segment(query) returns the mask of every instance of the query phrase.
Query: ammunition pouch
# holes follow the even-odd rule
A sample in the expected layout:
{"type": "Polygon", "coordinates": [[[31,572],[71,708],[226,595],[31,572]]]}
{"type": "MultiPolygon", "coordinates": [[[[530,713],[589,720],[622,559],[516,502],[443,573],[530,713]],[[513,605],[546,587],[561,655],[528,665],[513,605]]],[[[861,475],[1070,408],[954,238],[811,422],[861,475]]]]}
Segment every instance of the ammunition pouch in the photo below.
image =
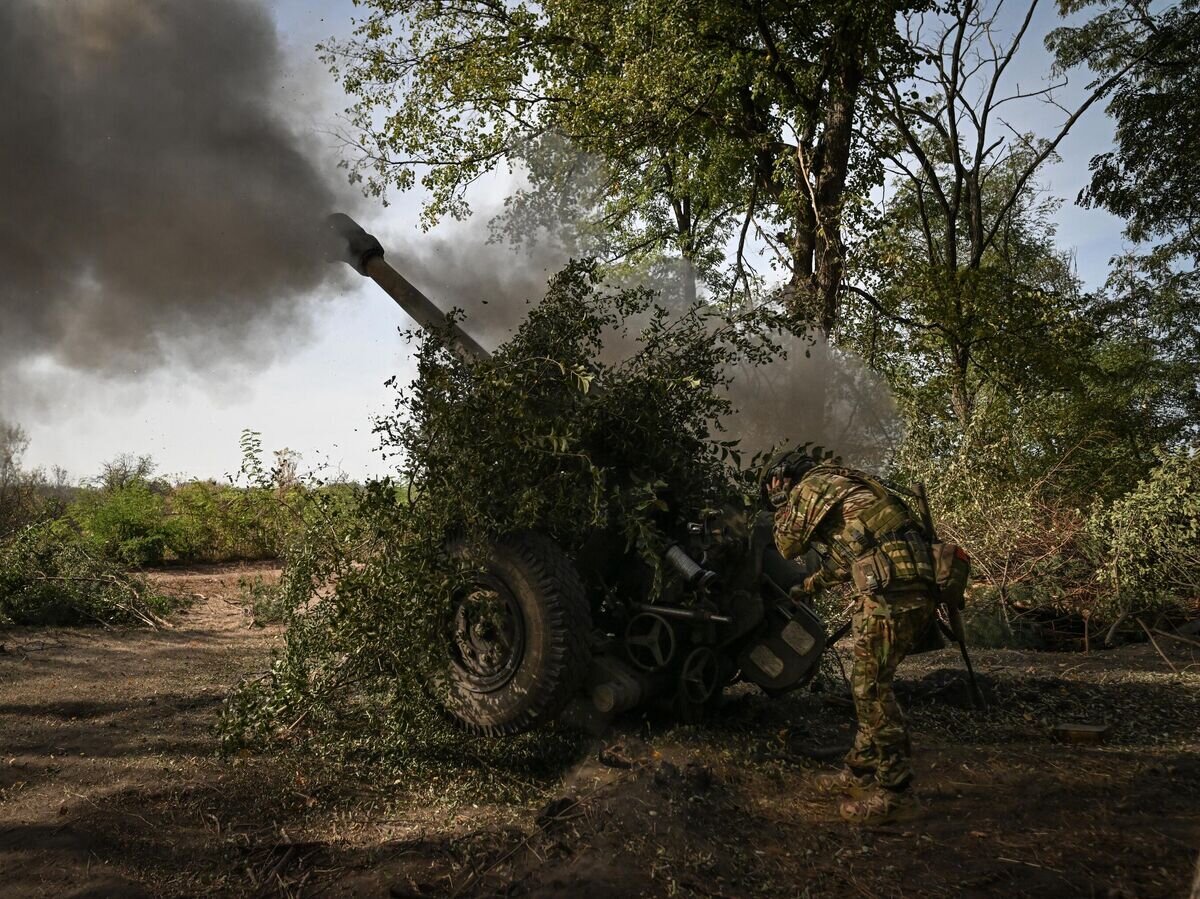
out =
{"type": "Polygon", "coordinates": [[[873,550],[855,560],[851,567],[851,575],[853,583],[858,592],[865,594],[872,594],[881,592],[889,587],[893,580],[892,564],[888,556],[881,550],[873,550]]]}
{"type": "Polygon", "coordinates": [[[850,566],[855,587],[862,593],[875,593],[891,587],[910,587],[920,583],[934,585],[935,575],[929,544],[913,520],[906,506],[891,495],[885,495],[846,525],[839,538],[843,551],[853,560],[850,566]]]}
{"type": "Polygon", "coordinates": [[[942,542],[931,545],[935,576],[934,581],[938,589],[940,600],[952,608],[962,610],[965,606],[965,592],[970,576],[970,558],[962,547],[954,543],[942,542]]]}
{"type": "Polygon", "coordinates": [[[862,593],[873,593],[892,587],[910,587],[919,583],[930,585],[935,584],[935,573],[929,545],[918,531],[910,530],[905,532],[881,535],[876,549],[860,555],[851,565],[852,577],[856,588],[862,593]]]}

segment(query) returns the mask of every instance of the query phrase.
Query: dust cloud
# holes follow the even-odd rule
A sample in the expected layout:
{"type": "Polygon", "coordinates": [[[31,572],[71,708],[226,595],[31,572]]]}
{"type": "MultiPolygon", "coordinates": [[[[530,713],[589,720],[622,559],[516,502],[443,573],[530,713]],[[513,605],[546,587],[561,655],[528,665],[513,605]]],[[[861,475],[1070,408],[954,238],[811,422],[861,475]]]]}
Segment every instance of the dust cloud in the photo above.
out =
{"type": "Polygon", "coordinates": [[[204,369],[225,359],[269,356],[305,314],[294,301],[335,274],[314,243],[320,218],[340,201],[319,167],[307,138],[291,123],[282,85],[288,76],[273,23],[261,4],[232,0],[189,3],[172,0],[10,0],[0,5],[0,190],[6,209],[0,221],[0,378],[41,364],[106,375],[148,370],[171,360],[204,369]]]}

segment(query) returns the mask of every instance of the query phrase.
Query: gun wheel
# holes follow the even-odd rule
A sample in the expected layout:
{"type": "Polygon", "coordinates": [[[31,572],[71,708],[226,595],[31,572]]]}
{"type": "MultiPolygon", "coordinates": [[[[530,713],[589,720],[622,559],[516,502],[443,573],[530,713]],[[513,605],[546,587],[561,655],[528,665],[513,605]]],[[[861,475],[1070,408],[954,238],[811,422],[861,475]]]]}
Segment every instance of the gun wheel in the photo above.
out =
{"type": "Polygon", "coordinates": [[[581,685],[591,664],[591,615],[581,580],[569,558],[545,536],[527,532],[507,536],[473,551],[461,545],[452,549],[479,572],[458,591],[449,628],[447,673],[433,686],[451,717],[469,731],[491,736],[511,735],[526,731],[557,717],[581,685]]]}
{"type": "Polygon", "coordinates": [[[455,605],[452,652],[453,663],[459,668],[464,683],[475,692],[486,693],[502,687],[515,674],[524,653],[524,621],[518,601],[502,582],[474,584],[468,593],[455,605]]]}

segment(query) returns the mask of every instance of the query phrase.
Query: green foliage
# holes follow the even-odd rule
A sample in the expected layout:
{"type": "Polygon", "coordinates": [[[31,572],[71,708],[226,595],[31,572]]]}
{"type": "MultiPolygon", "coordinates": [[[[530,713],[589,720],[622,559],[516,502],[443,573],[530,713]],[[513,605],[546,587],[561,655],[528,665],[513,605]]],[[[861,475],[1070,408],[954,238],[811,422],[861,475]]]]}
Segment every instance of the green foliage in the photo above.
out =
{"type": "Polygon", "coordinates": [[[221,561],[281,558],[290,536],[298,526],[296,519],[305,500],[305,491],[298,487],[282,490],[267,487],[222,485],[209,481],[191,481],[174,487],[167,498],[167,520],[164,525],[168,538],[168,547],[175,558],[186,561],[221,561]]]}
{"type": "Polygon", "coordinates": [[[1153,7],[1129,0],[1063,0],[1064,12],[1094,12],[1092,19],[1055,30],[1047,42],[1063,68],[1084,63],[1094,72],[1116,80],[1108,101],[1108,113],[1116,122],[1115,149],[1097,155],[1091,160],[1092,181],[1080,198],[1087,204],[1101,206],[1126,220],[1128,238],[1137,243],[1161,242],[1157,252],[1185,259],[1193,268],[1200,250],[1200,124],[1193,112],[1194,99],[1200,90],[1200,4],[1193,0],[1153,7]]]}
{"type": "Polygon", "coordinates": [[[1200,275],[1196,270],[1200,247],[1200,121],[1191,109],[1200,86],[1200,4],[1193,0],[1153,7],[1128,0],[1062,0],[1062,11],[1076,14],[1074,23],[1055,30],[1047,41],[1061,68],[1083,64],[1113,85],[1108,97],[1108,112],[1116,124],[1114,148],[1091,159],[1092,182],[1078,197],[1082,205],[1102,207],[1126,220],[1125,234],[1134,247],[1114,260],[1107,287],[1120,329],[1152,347],[1150,372],[1172,396],[1173,412],[1188,423],[1189,436],[1195,438],[1200,417],[1200,275]]]}
{"type": "Polygon", "coordinates": [[[278,584],[269,584],[262,576],[248,577],[239,577],[238,584],[243,600],[250,608],[254,626],[280,623],[286,620],[289,611],[284,594],[278,584]]]}
{"type": "Polygon", "coordinates": [[[465,363],[435,338],[424,339],[418,349],[418,379],[399,394],[395,414],[377,423],[386,447],[400,455],[402,490],[388,480],[367,484],[355,515],[311,517],[312,524],[290,557],[281,587],[292,616],[283,649],[265,678],[249,683],[231,698],[223,723],[228,748],[295,738],[303,727],[305,746],[345,762],[385,760],[398,771],[430,782],[461,768],[478,777],[483,763],[496,790],[543,771],[574,744],[569,736],[545,732],[514,740],[463,739],[431,702],[431,687],[446,664],[452,595],[466,574],[446,546],[534,528],[572,550],[603,536],[657,563],[665,522],[740,499],[742,484],[729,447],[713,437],[707,423],[727,407],[719,392],[725,365],[744,356],[760,358],[766,347],[750,323],[722,324],[697,313],[673,320],[651,311],[633,356],[620,363],[599,362],[603,339],[620,330],[624,316],[646,312],[650,297],[638,290],[608,295],[596,288],[592,269],[576,265],[553,279],[548,296],[490,362],[465,363]]]}
{"type": "MultiPolygon", "coordinates": [[[[1094,575],[1104,549],[1087,523],[1092,505],[1118,500],[1154,466],[1156,446],[1177,447],[1195,431],[1198,343],[1184,285],[1164,292],[1162,278],[1128,276],[1105,292],[1085,293],[1073,272],[1073,260],[1057,246],[1053,217],[1059,201],[1045,198],[1035,179],[1072,121],[1068,115],[1058,133],[1019,135],[1016,141],[996,140],[987,130],[1000,103],[1021,102],[1002,77],[1021,42],[992,34],[997,6],[951,4],[933,22],[921,22],[926,52],[915,92],[884,83],[880,94],[897,149],[886,155],[897,183],[866,231],[853,263],[854,295],[844,311],[839,337],[888,378],[907,429],[894,461],[900,478],[926,481],[945,530],[970,549],[977,575],[991,590],[989,619],[1015,639],[1008,616],[1032,607],[1101,610],[1112,596],[1094,575]],[[969,85],[947,73],[969,71],[969,85]]],[[[1082,103],[1101,95],[1092,83],[1082,103]]],[[[1063,66],[1077,65],[1083,57],[1063,58],[1063,66]]]]}
{"type": "Polygon", "coordinates": [[[156,625],[175,602],[155,592],[143,578],[127,573],[123,567],[92,553],[91,548],[65,520],[56,520],[28,526],[0,542],[0,625],[64,625],[97,623],[123,623],[156,625]]]}
{"type": "MultiPolygon", "coordinates": [[[[912,61],[894,26],[898,10],[927,7],[924,3],[849,4],[841,0],[742,3],[665,0],[617,4],[592,0],[549,0],[536,4],[363,1],[367,12],[352,41],[325,46],[326,60],[356,103],[350,111],[358,142],[350,173],[377,196],[390,187],[426,189],[425,223],[468,214],[465,192],[480,176],[504,163],[527,158],[532,188],[517,201],[518,226],[547,207],[560,213],[564,197],[598,229],[590,252],[624,260],[664,253],[693,262],[714,286],[736,290],[750,285],[746,230],[770,243],[793,286],[835,293],[841,265],[840,224],[846,209],[864,202],[876,173],[854,130],[863,85],[871,79],[898,77],[912,61]],[[740,246],[733,261],[722,250],[735,238],[740,246]]],[[[803,313],[832,318],[834,309],[799,309],[803,313]]]]}
{"type": "Polygon", "coordinates": [[[30,498],[26,478],[21,468],[21,459],[28,445],[28,437],[21,427],[0,419],[0,539],[23,524],[30,515],[30,498]]]}
{"type": "Polygon", "coordinates": [[[29,444],[28,434],[20,426],[0,419],[0,540],[28,525],[46,519],[60,516],[74,491],[68,485],[65,471],[57,467],[48,473],[42,469],[27,469],[22,466],[23,456],[29,444]]]}
{"type": "MultiPolygon", "coordinates": [[[[1017,553],[1039,560],[1062,533],[1073,533],[1095,497],[1113,499],[1123,494],[1153,464],[1152,447],[1179,439],[1187,427],[1179,392],[1147,334],[1125,326],[1121,304],[1083,292],[1070,270],[1070,259],[1055,246],[1051,204],[1038,203],[1032,190],[1017,195],[993,244],[974,263],[951,266],[928,243],[929,230],[940,233],[947,223],[936,205],[925,202],[918,191],[901,186],[862,252],[862,264],[876,281],[871,301],[853,304],[844,319],[843,338],[888,378],[908,430],[895,462],[903,476],[928,481],[935,497],[984,567],[1005,578],[1012,577],[1017,553]]],[[[987,209],[1010,193],[1003,170],[994,172],[981,202],[987,209]]],[[[1021,579],[1044,575],[1019,564],[1021,579]]]]}
{"type": "Polygon", "coordinates": [[[1200,450],[1194,449],[1160,454],[1160,462],[1138,486],[1111,506],[1098,508],[1089,524],[1094,539],[1104,548],[1100,576],[1110,591],[1113,611],[1132,612],[1154,609],[1183,609],[1194,614],[1200,610],[1200,450]]]}
{"type": "MultiPolygon", "coordinates": [[[[127,484],[116,501],[104,506],[77,507],[83,518],[93,514],[107,541],[80,530],[76,517],[67,513],[73,490],[67,486],[64,472],[57,470],[52,481],[41,470],[25,471],[19,463],[28,442],[21,428],[0,422],[0,625],[61,625],[97,623],[140,623],[155,626],[174,603],[154,591],[141,577],[127,573],[124,565],[161,557],[164,537],[160,528],[161,498],[154,496],[145,480],[127,484]]],[[[116,464],[105,468],[116,483],[116,464]]]]}
{"type": "Polygon", "coordinates": [[[287,451],[278,452],[276,465],[269,470],[264,463],[260,437],[253,431],[243,432],[243,464],[234,483],[194,480],[173,485],[152,478],[154,463],[149,457],[122,456],[106,464],[92,487],[81,490],[69,510],[71,518],[99,553],[131,565],[151,565],[169,561],[198,562],[237,561],[281,558],[297,531],[305,526],[306,516],[319,513],[311,500],[315,493],[326,493],[335,498],[320,514],[342,514],[353,505],[354,486],[346,484],[323,484],[315,479],[302,480],[296,472],[296,457],[287,451]]]}
{"type": "Polygon", "coordinates": [[[166,517],[166,498],[162,489],[147,480],[143,475],[101,489],[83,494],[71,511],[72,518],[102,553],[130,565],[159,564],[165,557],[170,541],[166,517]]]}
{"type": "Polygon", "coordinates": [[[1036,650],[1046,648],[1038,622],[1021,617],[1014,609],[1041,608],[1044,604],[1033,593],[1031,585],[1008,586],[1004,597],[998,588],[987,586],[976,587],[971,593],[963,618],[964,627],[968,644],[974,647],[1022,649],[1036,650]]]}

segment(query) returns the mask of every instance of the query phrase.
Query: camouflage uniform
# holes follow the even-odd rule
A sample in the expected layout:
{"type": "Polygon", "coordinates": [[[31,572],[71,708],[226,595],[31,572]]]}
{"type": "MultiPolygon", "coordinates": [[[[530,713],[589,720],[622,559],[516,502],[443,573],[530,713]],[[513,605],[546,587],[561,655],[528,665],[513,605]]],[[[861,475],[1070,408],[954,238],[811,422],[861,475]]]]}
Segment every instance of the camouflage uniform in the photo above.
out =
{"type": "Polygon", "coordinates": [[[902,791],[911,779],[911,744],[904,717],[893,693],[892,682],[897,666],[929,626],[935,605],[932,592],[933,570],[928,543],[913,514],[900,499],[862,472],[826,464],[814,467],[800,479],[776,513],[774,534],[777,547],[786,558],[795,558],[813,547],[821,558],[823,568],[804,585],[810,590],[853,580],[860,598],[853,622],[855,641],[851,681],[858,721],[858,733],[845,765],[858,776],[873,774],[880,787],[902,791]]]}

